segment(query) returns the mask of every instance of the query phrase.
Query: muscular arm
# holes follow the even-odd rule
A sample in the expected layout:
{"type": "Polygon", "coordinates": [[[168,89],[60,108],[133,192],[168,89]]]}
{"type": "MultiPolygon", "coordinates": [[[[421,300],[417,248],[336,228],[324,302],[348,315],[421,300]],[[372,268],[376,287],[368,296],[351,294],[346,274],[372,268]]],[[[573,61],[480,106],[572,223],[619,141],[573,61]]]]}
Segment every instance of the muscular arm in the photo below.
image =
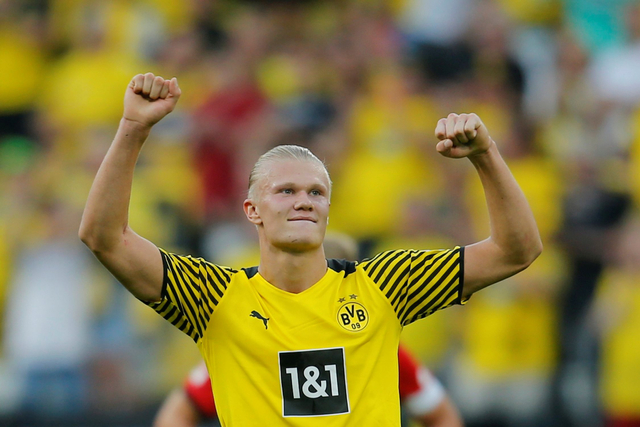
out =
{"type": "Polygon", "coordinates": [[[201,417],[198,411],[183,389],[176,389],[169,395],[162,405],[158,414],[154,422],[153,427],[195,427],[201,422],[201,417]]]}
{"type": "Polygon", "coordinates": [[[139,236],[128,225],[128,213],[134,169],[140,151],[154,124],[167,114],[173,110],[180,94],[180,90],[175,79],[168,81],[149,73],[134,77],[126,90],[124,114],[113,142],[100,167],[90,191],[81,222],[79,236],[106,268],[131,292],[137,297],[146,301],[156,301],[161,299],[162,279],[163,272],[160,253],[154,244],[139,236]]]}
{"type": "Polygon", "coordinates": [[[440,141],[436,148],[442,155],[455,158],[468,157],[476,169],[484,189],[490,219],[491,231],[490,237],[480,242],[465,247],[463,298],[491,284],[506,278],[524,269],[532,263],[542,250],[542,245],[536,223],[525,196],[506,165],[482,121],[475,114],[451,115],[446,119],[441,119],[436,129],[436,136],[440,141]]]}

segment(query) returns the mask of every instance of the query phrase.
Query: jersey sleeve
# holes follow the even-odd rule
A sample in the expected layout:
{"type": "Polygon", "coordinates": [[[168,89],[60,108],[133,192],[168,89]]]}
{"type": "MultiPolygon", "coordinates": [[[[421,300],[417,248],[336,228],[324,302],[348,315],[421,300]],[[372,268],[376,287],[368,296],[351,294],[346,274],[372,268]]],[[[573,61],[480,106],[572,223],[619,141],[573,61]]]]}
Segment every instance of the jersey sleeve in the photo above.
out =
{"type": "Polygon", "coordinates": [[[238,271],[228,268],[215,265],[200,258],[172,254],[160,249],[163,262],[164,275],[161,302],[145,302],[163,317],[190,337],[196,342],[202,337],[211,316],[226,290],[233,274],[238,271]]]}
{"type": "Polygon", "coordinates": [[[199,363],[190,373],[184,384],[184,391],[199,412],[206,418],[214,418],[217,414],[212,389],[211,382],[208,371],[204,363],[199,363]]]}
{"type": "Polygon", "coordinates": [[[373,258],[362,262],[361,266],[390,302],[401,324],[406,325],[425,317],[440,309],[462,303],[462,292],[464,273],[464,246],[446,250],[396,250],[380,253],[373,258]]]}

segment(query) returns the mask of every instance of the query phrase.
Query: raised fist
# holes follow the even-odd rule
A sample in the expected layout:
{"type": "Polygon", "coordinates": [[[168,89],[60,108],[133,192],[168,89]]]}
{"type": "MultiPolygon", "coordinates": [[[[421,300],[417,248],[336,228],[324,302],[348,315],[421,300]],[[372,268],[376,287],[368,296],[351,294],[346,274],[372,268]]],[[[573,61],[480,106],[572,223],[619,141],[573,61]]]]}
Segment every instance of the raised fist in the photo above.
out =
{"type": "Polygon", "coordinates": [[[150,73],[135,75],[128,86],[125,94],[123,119],[133,121],[151,127],[174,109],[181,93],[177,80],[174,76],[170,81],[150,73]]]}
{"type": "Polygon", "coordinates": [[[437,151],[445,157],[456,158],[471,157],[486,152],[494,142],[489,135],[486,127],[481,120],[476,114],[459,114],[450,113],[447,118],[443,118],[438,121],[435,131],[435,135],[439,141],[436,146],[437,151]]]}

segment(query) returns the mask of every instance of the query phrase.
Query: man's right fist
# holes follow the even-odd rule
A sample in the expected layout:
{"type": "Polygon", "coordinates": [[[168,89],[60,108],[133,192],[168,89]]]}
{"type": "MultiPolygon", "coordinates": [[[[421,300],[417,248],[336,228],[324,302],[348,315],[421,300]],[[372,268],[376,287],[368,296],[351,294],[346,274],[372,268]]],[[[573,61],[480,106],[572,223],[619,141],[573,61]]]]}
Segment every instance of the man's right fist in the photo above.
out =
{"type": "Polygon", "coordinates": [[[181,92],[175,77],[170,80],[166,80],[151,73],[135,75],[128,86],[125,94],[123,118],[130,121],[136,122],[142,125],[150,127],[159,121],[173,110],[180,96],[181,92]]]}

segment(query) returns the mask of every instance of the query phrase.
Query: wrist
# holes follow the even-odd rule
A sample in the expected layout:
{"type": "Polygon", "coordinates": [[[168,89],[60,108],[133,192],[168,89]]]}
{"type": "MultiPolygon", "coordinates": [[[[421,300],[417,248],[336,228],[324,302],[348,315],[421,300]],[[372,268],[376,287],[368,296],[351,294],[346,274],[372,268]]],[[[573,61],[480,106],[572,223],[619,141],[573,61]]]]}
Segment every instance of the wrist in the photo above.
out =
{"type": "Polygon", "coordinates": [[[152,125],[143,123],[139,121],[122,117],[120,123],[120,127],[125,130],[129,133],[140,134],[147,134],[151,131],[152,125]]]}
{"type": "Polygon", "coordinates": [[[468,158],[476,167],[480,166],[484,163],[489,161],[497,156],[500,156],[496,143],[492,139],[489,146],[486,150],[485,150],[478,153],[468,156],[468,158]]]}
{"type": "Polygon", "coordinates": [[[121,120],[116,136],[116,140],[128,147],[136,150],[140,149],[148,137],[152,126],[141,123],[134,120],[127,119],[123,117],[121,120]]]}

